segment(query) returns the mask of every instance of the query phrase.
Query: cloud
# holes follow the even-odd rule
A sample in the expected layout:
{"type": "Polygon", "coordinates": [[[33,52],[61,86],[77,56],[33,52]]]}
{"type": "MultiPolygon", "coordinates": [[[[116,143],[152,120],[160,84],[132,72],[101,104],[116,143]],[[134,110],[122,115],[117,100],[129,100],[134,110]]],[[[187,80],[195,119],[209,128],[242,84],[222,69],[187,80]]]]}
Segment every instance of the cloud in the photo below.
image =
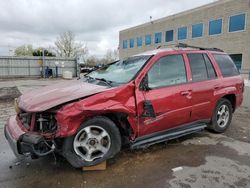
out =
{"type": "Polygon", "coordinates": [[[138,1],[130,0],[123,1],[121,0],[107,0],[103,1],[97,0],[86,1],[80,0],[37,0],[33,1],[29,0],[9,0],[0,2],[0,55],[8,55],[9,49],[13,49],[20,45],[27,44],[31,44],[36,47],[52,45],[59,34],[69,30],[73,31],[76,35],[76,39],[88,45],[90,53],[99,56],[103,55],[108,48],[115,49],[118,47],[118,43],[119,31],[126,28],[149,21],[150,15],[155,19],[170,15],[214,1],[215,0],[191,0],[187,1],[181,0],[136,0],[138,1]]]}

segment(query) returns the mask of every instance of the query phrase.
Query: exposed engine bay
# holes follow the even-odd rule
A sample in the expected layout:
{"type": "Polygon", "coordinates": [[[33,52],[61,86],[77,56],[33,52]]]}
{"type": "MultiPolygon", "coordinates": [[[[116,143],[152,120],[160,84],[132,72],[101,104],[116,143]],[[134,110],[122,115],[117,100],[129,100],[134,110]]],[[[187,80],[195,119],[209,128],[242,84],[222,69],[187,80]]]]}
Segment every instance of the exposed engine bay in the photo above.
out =
{"type": "Polygon", "coordinates": [[[54,140],[58,126],[57,127],[57,122],[55,118],[55,113],[50,112],[36,113],[31,113],[21,112],[18,116],[25,128],[29,130],[30,131],[26,133],[20,137],[19,142],[19,152],[24,154],[26,155],[30,155],[33,157],[38,157],[47,155],[53,152],[56,148],[56,143],[54,140]]]}
{"type": "Polygon", "coordinates": [[[52,133],[56,131],[57,130],[57,126],[56,119],[55,120],[54,114],[50,113],[41,113],[36,115],[37,119],[36,122],[37,122],[35,127],[36,127],[37,132],[39,132],[43,134],[46,133],[52,133]]]}

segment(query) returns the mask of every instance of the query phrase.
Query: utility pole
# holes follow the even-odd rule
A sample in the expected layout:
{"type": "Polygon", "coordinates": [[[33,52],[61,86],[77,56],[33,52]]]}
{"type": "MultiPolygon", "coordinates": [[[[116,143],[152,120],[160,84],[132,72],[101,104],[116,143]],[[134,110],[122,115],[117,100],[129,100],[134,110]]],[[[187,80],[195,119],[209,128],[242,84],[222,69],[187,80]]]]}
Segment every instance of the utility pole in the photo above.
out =
{"type": "Polygon", "coordinates": [[[41,54],[42,56],[42,63],[40,68],[41,76],[41,77],[45,77],[45,62],[44,53],[44,49],[42,49],[41,48],[40,53],[43,53],[41,54]]]}
{"type": "Polygon", "coordinates": [[[43,65],[45,68],[45,64],[44,51],[44,47],[42,50],[42,55],[43,65]]]}
{"type": "Polygon", "coordinates": [[[42,48],[42,54],[43,68],[43,74],[45,79],[46,77],[46,72],[45,67],[46,69],[45,59],[44,52],[44,48],[42,48]]]}

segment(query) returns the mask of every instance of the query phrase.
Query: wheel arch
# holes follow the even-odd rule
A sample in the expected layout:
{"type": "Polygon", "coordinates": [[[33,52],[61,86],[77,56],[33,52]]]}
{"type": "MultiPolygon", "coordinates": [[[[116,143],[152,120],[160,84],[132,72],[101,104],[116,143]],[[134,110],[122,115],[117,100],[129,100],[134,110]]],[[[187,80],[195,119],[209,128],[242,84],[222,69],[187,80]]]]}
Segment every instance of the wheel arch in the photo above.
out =
{"type": "Polygon", "coordinates": [[[234,94],[229,94],[225,95],[221,98],[224,98],[230,101],[231,105],[232,105],[233,111],[234,112],[236,108],[236,95],[234,94]]]}
{"type": "Polygon", "coordinates": [[[129,144],[129,140],[130,136],[134,133],[133,129],[129,122],[127,118],[128,118],[128,114],[124,113],[114,112],[115,113],[110,113],[100,114],[97,116],[103,116],[110,119],[112,121],[113,121],[118,128],[122,138],[122,144],[124,145],[129,144]]]}

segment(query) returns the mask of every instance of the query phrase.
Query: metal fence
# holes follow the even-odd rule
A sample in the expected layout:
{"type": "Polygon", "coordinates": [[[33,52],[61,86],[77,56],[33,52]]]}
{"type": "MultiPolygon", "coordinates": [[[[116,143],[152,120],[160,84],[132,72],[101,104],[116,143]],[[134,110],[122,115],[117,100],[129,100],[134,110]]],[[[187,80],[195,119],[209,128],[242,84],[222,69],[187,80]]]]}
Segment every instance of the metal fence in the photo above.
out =
{"type": "Polygon", "coordinates": [[[242,78],[244,78],[246,80],[250,80],[250,70],[244,69],[242,70],[240,70],[240,71],[242,78]]]}
{"type": "Polygon", "coordinates": [[[40,77],[42,72],[43,77],[44,76],[46,68],[53,70],[52,71],[52,75],[55,76],[57,71],[59,77],[60,76],[61,76],[64,71],[68,71],[72,72],[73,76],[77,76],[77,63],[75,58],[67,58],[49,57],[45,57],[43,62],[42,57],[23,57],[7,56],[3,56],[1,57],[0,58],[0,78],[26,77],[40,77]]]}

